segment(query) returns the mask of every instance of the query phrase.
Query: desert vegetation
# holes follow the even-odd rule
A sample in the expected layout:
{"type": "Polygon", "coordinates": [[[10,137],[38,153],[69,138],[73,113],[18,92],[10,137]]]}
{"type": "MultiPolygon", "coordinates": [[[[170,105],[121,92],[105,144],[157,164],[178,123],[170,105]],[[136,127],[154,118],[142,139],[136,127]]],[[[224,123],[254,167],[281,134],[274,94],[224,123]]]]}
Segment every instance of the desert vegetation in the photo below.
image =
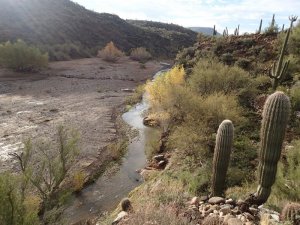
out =
{"type": "MultiPolygon", "coordinates": [[[[1,204],[0,217],[2,224],[40,224],[40,219],[46,223],[54,223],[57,212],[53,209],[63,203],[71,193],[72,188],[66,190],[61,189],[61,185],[66,182],[68,176],[72,177],[69,171],[74,164],[76,156],[79,150],[77,145],[78,139],[78,134],[74,131],[60,126],[57,132],[57,142],[54,146],[50,144],[49,140],[41,140],[33,142],[28,139],[24,144],[24,150],[20,153],[10,153],[16,159],[21,173],[16,175],[8,173],[0,173],[0,200],[1,204]]],[[[78,186],[73,187],[78,189],[78,186]]],[[[79,173],[71,172],[75,174],[79,173]]]]}
{"type": "Polygon", "coordinates": [[[19,39],[16,43],[7,42],[3,44],[0,44],[0,66],[2,66],[20,72],[29,72],[36,71],[47,66],[48,62],[48,53],[43,53],[36,47],[30,46],[23,41],[19,39]]]}
{"type": "Polygon", "coordinates": [[[125,54],[117,48],[114,44],[113,42],[109,42],[103,49],[98,52],[98,57],[100,57],[104,60],[110,62],[115,62],[121,57],[125,54]]]}
{"type": "MultiPolygon", "coordinates": [[[[206,222],[212,224],[213,218],[207,217],[207,221],[203,221],[203,215],[194,213],[192,209],[186,206],[186,202],[193,196],[219,196],[236,199],[243,199],[243,207],[263,205],[279,212],[290,202],[296,202],[284,209],[280,218],[287,224],[297,224],[296,213],[299,217],[298,207],[299,197],[299,139],[300,135],[298,98],[299,72],[299,54],[295,51],[298,42],[294,39],[300,28],[300,23],[281,32],[277,29],[274,18],[264,33],[240,36],[237,29],[234,35],[227,34],[223,37],[200,36],[197,44],[180,52],[177,56],[177,65],[154,81],[147,84],[145,89],[148,93],[151,106],[148,116],[157,121],[163,133],[168,135],[164,155],[172,154],[168,168],[160,172],[154,171],[146,183],[132,193],[130,197],[138,210],[147,208],[148,217],[143,221],[167,223],[161,219],[162,215],[153,209],[152,203],[165,212],[169,210],[177,212],[173,219],[183,224],[188,220],[190,224],[206,222]]],[[[261,218],[261,224],[274,224],[271,218],[261,218]]],[[[134,212],[127,221],[138,221],[134,212]]],[[[295,17],[290,17],[292,23],[295,17]]],[[[140,214],[144,216],[145,209],[140,214]]],[[[124,220],[124,224],[131,224],[124,220]]],[[[218,215],[215,221],[220,220],[218,215]]]]}
{"type": "Polygon", "coordinates": [[[141,63],[145,63],[147,61],[151,59],[151,55],[145,48],[141,47],[137,48],[136,48],[131,51],[130,56],[131,59],[141,62],[141,63]]]}

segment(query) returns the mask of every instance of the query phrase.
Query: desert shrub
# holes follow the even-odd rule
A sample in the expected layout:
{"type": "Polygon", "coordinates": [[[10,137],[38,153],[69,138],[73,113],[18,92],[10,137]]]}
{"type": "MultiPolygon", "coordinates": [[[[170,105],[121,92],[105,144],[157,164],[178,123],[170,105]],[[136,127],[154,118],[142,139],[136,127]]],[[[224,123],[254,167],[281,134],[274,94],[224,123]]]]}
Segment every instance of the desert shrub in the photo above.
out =
{"type": "Polygon", "coordinates": [[[244,47],[250,48],[251,47],[255,44],[255,40],[251,38],[244,38],[246,39],[242,39],[238,41],[238,44],[243,46],[244,47]]]}
{"type": "Polygon", "coordinates": [[[291,89],[290,91],[291,101],[292,107],[294,111],[300,111],[300,83],[296,83],[291,89]]]}
{"type": "Polygon", "coordinates": [[[216,132],[219,125],[224,119],[230,118],[234,123],[241,124],[245,121],[241,115],[242,111],[235,96],[218,93],[205,97],[191,94],[187,97],[181,97],[185,100],[182,100],[181,109],[183,117],[182,121],[185,122],[175,128],[174,132],[170,136],[169,144],[171,148],[178,148],[184,150],[186,155],[208,156],[213,148],[215,139],[213,135],[216,132]]]}
{"type": "Polygon", "coordinates": [[[131,51],[130,58],[133,60],[141,62],[145,62],[149,60],[150,58],[151,60],[151,54],[145,49],[147,48],[140,47],[138,48],[136,48],[131,51]]]}
{"type": "Polygon", "coordinates": [[[127,141],[124,139],[120,139],[115,142],[108,145],[107,148],[108,151],[113,160],[119,160],[124,154],[126,150],[127,146],[127,141]]]}
{"type": "Polygon", "coordinates": [[[84,46],[79,42],[71,43],[73,42],[67,42],[63,44],[45,45],[40,45],[39,48],[44,52],[48,52],[50,62],[51,61],[60,61],[74,59],[83,58],[87,58],[97,54],[93,53],[93,49],[89,49],[84,46]]]}
{"type": "Polygon", "coordinates": [[[138,103],[142,100],[143,95],[145,91],[145,84],[141,85],[140,85],[136,87],[133,94],[127,98],[126,99],[126,104],[130,105],[131,106],[138,103]]]}
{"type": "Polygon", "coordinates": [[[109,42],[103,49],[98,52],[98,57],[104,58],[102,59],[109,62],[115,62],[121,57],[125,54],[117,48],[114,44],[113,42],[109,42]]]}
{"type": "Polygon", "coordinates": [[[19,39],[16,43],[7,42],[3,44],[0,44],[0,65],[4,67],[12,69],[16,71],[21,72],[36,71],[42,68],[47,66],[48,62],[48,54],[43,54],[38,48],[31,46],[30,46],[23,41],[19,39]]]}
{"type": "Polygon", "coordinates": [[[1,224],[6,225],[13,225],[18,224],[31,225],[40,224],[37,213],[38,213],[39,201],[34,198],[27,193],[25,193],[25,189],[27,185],[26,179],[20,176],[9,174],[11,173],[4,173],[0,175],[0,218],[1,224]]]}
{"type": "Polygon", "coordinates": [[[225,38],[221,37],[218,37],[217,36],[216,41],[213,47],[213,51],[215,55],[220,56],[220,54],[225,47],[227,43],[225,42],[227,42],[225,38]]]}
{"type": "Polygon", "coordinates": [[[78,191],[82,190],[83,187],[85,182],[86,174],[82,171],[76,171],[73,175],[73,181],[72,179],[73,185],[73,189],[74,191],[78,191]]]}
{"type": "Polygon", "coordinates": [[[222,62],[226,65],[231,65],[233,64],[235,60],[232,54],[230,53],[225,53],[221,55],[220,60],[222,62]]]}
{"type": "Polygon", "coordinates": [[[279,164],[275,183],[272,188],[272,192],[270,198],[267,202],[271,205],[276,205],[282,207],[286,201],[287,202],[299,201],[300,197],[300,140],[297,140],[292,143],[292,147],[288,148],[286,155],[286,160],[282,160],[279,164]]]}
{"type": "Polygon", "coordinates": [[[157,116],[162,120],[166,120],[170,119],[177,117],[178,111],[180,108],[180,96],[183,95],[184,89],[183,87],[185,83],[185,72],[183,68],[179,66],[177,66],[172,69],[156,78],[153,82],[148,82],[145,88],[149,96],[148,98],[150,102],[152,108],[157,111],[157,116]]]}
{"type": "Polygon", "coordinates": [[[244,58],[239,58],[235,63],[235,65],[241,68],[247,70],[245,69],[249,69],[249,67],[251,64],[251,60],[244,58]]]}
{"type": "Polygon", "coordinates": [[[193,70],[192,74],[189,80],[189,84],[193,90],[200,94],[205,95],[211,94],[217,92],[222,92],[225,94],[235,92],[240,88],[246,87],[250,82],[250,78],[248,73],[237,67],[231,67],[225,66],[221,63],[214,61],[200,60],[196,65],[193,70]]]}
{"type": "Polygon", "coordinates": [[[24,143],[25,147],[23,152],[20,154],[14,153],[13,155],[19,163],[20,169],[25,178],[30,182],[42,200],[41,210],[51,209],[57,202],[61,196],[59,196],[59,189],[61,184],[65,182],[69,171],[75,162],[75,159],[78,153],[78,133],[73,130],[64,128],[63,126],[59,126],[57,134],[57,145],[52,145],[46,140],[41,140],[33,145],[31,141],[29,140],[24,143]]]}
{"type": "Polygon", "coordinates": [[[291,54],[296,54],[294,55],[300,56],[300,24],[298,21],[298,23],[292,31],[292,32],[290,36],[288,47],[288,49],[291,54]]]}

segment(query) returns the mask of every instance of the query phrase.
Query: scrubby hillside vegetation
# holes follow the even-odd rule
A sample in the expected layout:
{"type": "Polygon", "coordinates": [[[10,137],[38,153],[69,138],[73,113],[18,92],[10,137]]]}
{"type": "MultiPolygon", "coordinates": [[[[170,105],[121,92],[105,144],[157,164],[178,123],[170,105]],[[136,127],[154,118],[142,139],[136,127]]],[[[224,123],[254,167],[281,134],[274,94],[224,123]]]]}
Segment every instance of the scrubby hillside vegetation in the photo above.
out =
{"type": "MultiPolygon", "coordinates": [[[[300,119],[299,115],[300,87],[300,56],[299,52],[300,34],[300,23],[295,28],[279,33],[275,31],[241,36],[235,35],[226,35],[222,37],[210,37],[199,34],[197,44],[180,52],[177,56],[177,65],[167,73],[146,85],[146,90],[149,94],[151,108],[148,117],[161,127],[162,135],[159,145],[152,145],[152,155],[149,166],[142,173],[146,180],[144,184],[129,195],[134,211],[130,211],[126,220],[121,221],[120,224],[193,224],[247,224],[299,224],[300,178],[300,119]],[[287,219],[285,209],[279,218],[279,213],[288,202],[297,202],[287,210],[291,213],[287,219]],[[162,158],[169,163],[161,168],[158,163],[162,158]],[[218,196],[226,198],[209,198],[214,196],[218,196]],[[264,203],[263,208],[257,207],[264,203]]],[[[109,217],[103,224],[108,223],[109,217]]]]}
{"type": "Polygon", "coordinates": [[[21,39],[30,44],[38,45],[43,50],[48,52],[51,60],[59,60],[73,58],[88,57],[92,55],[96,55],[97,51],[102,48],[112,40],[122,51],[129,52],[131,48],[141,47],[145,47],[155,56],[171,57],[175,56],[176,52],[182,48],[192,45],[195,41],[196,33],[178,26],[166,24],[162,24],[172,35],[170,36],[157,30],[146,30],[129,23],[115,15],[104,13],[98,13],[88,10],[81,6],[69,0],[56,1],[46,0],[24,0],[20,1],[0,0],[0,28],[1,32],[0,37],[0,42],[13,41],[21,39]]]}

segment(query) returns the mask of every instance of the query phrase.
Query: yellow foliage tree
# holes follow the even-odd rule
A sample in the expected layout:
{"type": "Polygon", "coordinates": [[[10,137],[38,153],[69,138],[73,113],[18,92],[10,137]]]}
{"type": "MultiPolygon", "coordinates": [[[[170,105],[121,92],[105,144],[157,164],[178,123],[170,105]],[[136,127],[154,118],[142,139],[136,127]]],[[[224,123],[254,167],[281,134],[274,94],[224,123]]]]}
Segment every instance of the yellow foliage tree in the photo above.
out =
{"type": "Polygon", "coordinates": [[[103,49],[98,52],[98,57],[102,57],[105,61],[114,62],[115,62],[121,57],[125,54],[117,48],[112,41],[108,43],[103,49]]]}
{"type": "Polygon", "coordinates": [[[158,77],[152,82],[148,82],[145,89],[148,94],[148,100],[150,101],[151,107],[155,109],[156,112],[154,117],[161,122],[166,121],[175,115],[176,110],[174,108],[179,108],[179,102],[178,97],[181,97],[176,93],[181,93],[179,90],[184,88],[185,82],[185,73],[184,68],[180,66],[176,66],[169,71],[163,74],[158,77]]]}

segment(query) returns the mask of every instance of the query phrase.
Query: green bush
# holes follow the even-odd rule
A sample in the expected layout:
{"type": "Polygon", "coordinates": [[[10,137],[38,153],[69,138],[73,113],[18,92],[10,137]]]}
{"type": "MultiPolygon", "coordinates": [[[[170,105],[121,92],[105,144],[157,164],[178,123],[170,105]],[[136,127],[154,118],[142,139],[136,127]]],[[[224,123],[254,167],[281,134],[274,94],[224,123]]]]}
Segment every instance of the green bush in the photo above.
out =
{"type": "Polygon", "coordinates": [[[294,111],[300,111],[300,83],[295,84],[293,87],[292,87],[290,91],[291,101],[292,107],[294,111]]]}
{"type": "Polygon", "coordinates": [[[200,60],[196,65],[193,70],[192,74],[189,80],[189,84],[193,90],[202,95],[206,95],[218,92],[221,92],[225,94],[235,92],[239,89],[248,86],[250,82],[250,78],[247,72],[237,67],[231,67],[225,66],[221,63],[211,60],[212,61],[204,60],[200,60]]]}
{"type": "Polygon", "coordinates": [[[269,204],[273,205],[277,205],[278,203],[283,204],[278,206],[283,206],[284,202],[299,201],[300,197],[300,140],[297,140],[292,143],[292,147],[287,149],[286,158],[279,163],[276,181],[272,188],[272,193],[268,202],[269,204]]]}
{"type": "Polygon", "coordinates": [[[96,51],[94,52],[93,53],[93,49],[89,49],[82,45],[81,43],[77,42],[73,43],[71,42],[67,42],[63,44],[47,45],[40,45],[39,47],[42,51],[47,52],[49,56],[49,60],[54,61],[60,61],[74,59],[82,58],[86,58],[97,55],[96,51]]]}
{"type": "Polygon", "coordinates": [[[220,60],[226,65],[231,65],[233,64],[235,60],[232,54],[230,53],[225,53],[221,55],[220,60]]]}
{"type": "Polygon", "coordinates": [[[25,193],[24,189],[20,187],[26,187],[27,185],[26,179],[23,179],[21,176],[13,175],[9,173],[2,173],[0,176],[0,220],[1,225],[20,225],[18,224],[27,225],[34,225],[40,224],[37,213],[38,213],[39,201],[37,201],[32,197],[31,197],[29,193],[25,193]]]}
{"type": "Polygon", "coordinates": [[[151,54],[145,49],[147,48],[140,47],[138,48],[136,48],[131,51],[130,58],[133,60],[141,62],[145,62],[149,60],[150,58],[151,60],[151,54]]]}
{"type": "Polygon", "coordinates": [[[48,62],[48,54],[43,54],[38,48],[27,45],[24,41],[20,40],[18,40],[18,41],[14,43],[8,42],[5,43],[0,45],[0,65],[4,67],[12,69],[19,72],[23,72],[36,71],[42,68],[47,66],[48,62]]]}
{"type": "Polygon", "coordinates": [[[288,47],[288,49],[291,54],[296,54],[294,55],[300,56],[300,24],[298,21],[298,23],[292,31],[292,32],[290,36],[288,47]]]}
{"type": "Polygon", "coordinates": [[[249,69],[249,67],[251,64],[251,60],[244,58],[239,58],[235,63],[235,65],[241,68],[247,70],[245,69],[249,69]]]}

